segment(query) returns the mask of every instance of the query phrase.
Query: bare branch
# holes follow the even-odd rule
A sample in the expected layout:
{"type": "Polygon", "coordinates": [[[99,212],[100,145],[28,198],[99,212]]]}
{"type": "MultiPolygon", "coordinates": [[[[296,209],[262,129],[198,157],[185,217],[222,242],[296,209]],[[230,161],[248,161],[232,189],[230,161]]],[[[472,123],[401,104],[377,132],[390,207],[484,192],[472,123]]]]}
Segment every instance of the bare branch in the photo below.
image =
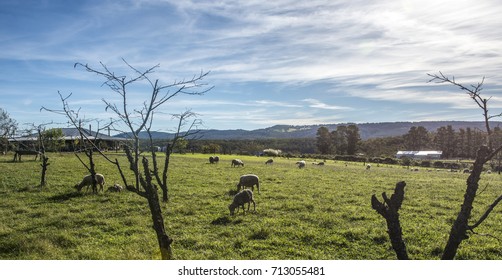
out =
{"type": "Polygon", "coordinates": [[[448,83],[453,85],[459,88],[464,91],[474,100],[478,107],[482,109],[483,113],[486,130],[488,135],[487,140],[488,146],[491,150],[492,146],[491,139],[492,132],[490,127],[489,120],[495,117],[502,116],[502,113],[494,115],[489,115],[488,110],[488,106],[487,104],[491,97],[487,99],[482,97],[481,93],[485,79],[485,77],[482,78],[481,82],[479,82],[475,85],[470,85],[470,88],[456,82],[454,77],[450,78],[441,72],[438,74],[426,74],[432,78],[428,82],[444,83],[448,83]]]}
{"type": "Polygon", "coordinates": [[[502,195],[501,195],[489,206],[485,212],[480,218],[474,225],[468,227],[468,229],[472,231],[482,223],[488,216],[491,212],[498,204],[502,199],[502,195]]]}

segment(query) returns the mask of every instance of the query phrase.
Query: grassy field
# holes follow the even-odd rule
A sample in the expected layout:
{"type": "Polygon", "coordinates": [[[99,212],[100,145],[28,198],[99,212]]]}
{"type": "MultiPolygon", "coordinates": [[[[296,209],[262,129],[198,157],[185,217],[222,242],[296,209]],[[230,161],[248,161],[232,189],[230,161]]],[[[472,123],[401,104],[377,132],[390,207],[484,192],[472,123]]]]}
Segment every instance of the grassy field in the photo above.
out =
{"type": "MultiPolygon", "coordinates": [[[[404,203],[400,212],[404,236],[411,259],[438,259],[445,245],[450,228],[462,201],[467,174],[422,169],[415,173],[399,166],[375,165],[367,172],[362,163],[326,162],[326,166],[314,166],[309,160],[306,169],[296,169],[295,159],[276,158],[273,165],[264,165],[266,158],[239,156],[245,163],[245,167],[230,167],[230,161],[237,156],[223,155],[219,164],[208,164],[208,155],[173,155],[169,177],[170,183],[170,202],[162,206],[167,232],[174,239],[173,252],[176,259],[255,259],[262,260],[285,259],[343,260],[362,259],[396,259],[386,232],[385,222],[370,206],[371,194],[391,193],[397,181],[405,180],[407,184],[404,203]],[[244,215],[229,216],[228,208],[239,176],[247,173],[257,174],[261,181],[261,194],[255,190],[257,212],[244,215]]],[[[23,162],[11,162],[12,155],[0,156],[0,259],[159,259],[160,255],[146,200],[133,193],[77,193],[73,187],[87,172],[72,154],[49,154],[48,186],[41,189],[35,187],[40,181],[40,163],[27,156],[23,157],[23,162]]],[[[473,235],[461,245],[456,259],[502,259],[502,207],[499,206],[477,231],[481,234],[473,235]]],[[[486,174],[481,179],[481,192],[476,202],[473,215],[476,219],[502,191],[502,175],[486,174]]],[[[122,182],[115,168],[101,159],[97,159],[97,171],[106,175],[107,186],[122,182]]],[[[125,162],[123,155],[112,155],[125,162]]]]}

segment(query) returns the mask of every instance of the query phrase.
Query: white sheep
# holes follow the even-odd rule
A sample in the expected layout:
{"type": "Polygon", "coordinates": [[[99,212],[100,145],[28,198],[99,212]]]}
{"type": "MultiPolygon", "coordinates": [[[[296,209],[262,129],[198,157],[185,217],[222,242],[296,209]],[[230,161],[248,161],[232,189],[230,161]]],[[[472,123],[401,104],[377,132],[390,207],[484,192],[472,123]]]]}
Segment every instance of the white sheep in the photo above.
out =
{"type": "Polygon", "coordinates": [[[366,166],[366,170],[370,170],[371,168],[371,164],[367,164],[366,166]]]}
{"type": "Polygon", "coordinates": [[[245,214],[245,210],[244,206],[247,202],[248,206],[248,213],[250,208],[250,203],[252,202],[254,206],[254,211],[256,211],[256,204],[253,198],[253,193],[250,189],[245,189],[238,193],[234,196],[233,201],[228,207],[230,211],[230,215],[234,215],[234,212],[237,207],[237,212],[239,211],[239,207],[242,207],[243,211],[244,216],[245,214]]]}
{"type": "Polygon", "coordinates": [[[306,166],[306,162],[303,160],[301,161],[296,162],[296,163],[300,169],[305,167],[306,166]]]}
{"type": "Polygon", "coordinates": [[[211,164],[220,162],[219,161],[219,156],[210,156],[209,159],[209,163],[211,164]]]}
{"type": "MultiPolygon", "coordinates": [[[[80,183],[75,185],[74,187],[80,192],[81,191],[83,187],[88,186],[86,187],[92,186],[92,176],[90,175],[88,175],[84,177],[80,183]]],[[[103,191],[105,182],[105,179],[103,175],[98,173],[96,173],[95,176],[96,183],[99,184],[101,190],[103,191]]]]}
{"type": "Polygon", "coordinates": [[[239,191],[247,187],[252,189],[254,192],[254,185],[256,185],[258,190],[258,193],[260,193],[259,177],[257,175],[253,174],[247,174],[241,176],[238,184],[237,185],[237,191],[239,191]]]}
{"type": "Polygon", "coordinates": [[[108,192],[121,192],[123,189],[124,188],[120,185],[116,183],[115,184],[107,189],[108,192]]]}
{"type": "Polygon", "coordinates": [[[237,167],[239,166],[243,166],[244,168],[244,162],[243,164],[242,160],[238,159],[233,159],[231,165],[232,167],[237,166],[237,167]]]}

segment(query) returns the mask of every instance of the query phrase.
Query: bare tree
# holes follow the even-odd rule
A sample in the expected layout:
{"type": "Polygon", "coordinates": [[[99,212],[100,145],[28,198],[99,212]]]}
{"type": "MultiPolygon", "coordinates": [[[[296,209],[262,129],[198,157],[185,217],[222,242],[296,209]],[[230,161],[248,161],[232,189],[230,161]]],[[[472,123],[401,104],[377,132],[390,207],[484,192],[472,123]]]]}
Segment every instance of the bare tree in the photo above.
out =
{"type": "Polygon", "coordinates": [[[478,150],[472,171],[467,180],[467,187],[464,196],[464,200],[459,213],[451,229],[448,241],[441,258],[446,260],[454,258],[461,243],[464,239],[468,238],[468,231],[473,232],[488,216],[494,208],[502,199],[502,195],[497,198],[488,208],[478,221],[471,225],[469,225],[474,202],[476,197],[479,186],[479,182],[483,169],[483,165],[489,161],[502,150],[502,145],[494,149],[492,146],[492,132],[489,121],[493,118],[502,116],[502,113],[494,115],[489,115],[488,104],[489,98],[485,98],[481,96],[481,92],[484,80],[474,85],[467,87],[456,82],[454,77],[450,78],[439,72],[439,74],[427,74],[433,78],[429,81],[440,83],[447,83],[456,86],[468,94],[475,102],[482,111],[484,119],[487,135],[487,146],[481,146],[478,150]]]}
{"type": "MultiPolygon", "coordinates": [[[[105,79],[104,84],[120,97],[122,103],[116,104],[104,98],[102,100],[106,106],[105,110],[110,110],[115,113],[120,123],[126,127],[132,140],[132,146],[126,146],[125,150],[129,164],[129,168],[133,173],[135,181],[134,185],[127,184],[123,175],[124,183],[127,189],[147,199],[149,206],[161,253],[162,259],[172,259],[172,253],[171,245],[173,241],[166,233],[159,199],[156,186],[153,182],[152,173],[163,191],[163,200],[168,201],[167,175],[169,164],[169,160],[172,148],[181,136],[191,135],[191,129],[198,123],[194,120],[186,133],[181,134],[181,128],[185,126],[186,122],[196,115],[188,111],[176,116],[179,120],[177,131],[173,140],[167,144],[166,155],[162,177],[159,172],[155,150],[151,149],[154,170],[150,170],[148,159],[143,155],[140,167],[140,132],[147,130],[150,136],[150,142],[152,143],[151,131],[154,115],[161,106],[179,94],[200,95],[209,91],[211,88],[201,82],[210,72],[201,72],[188,80],[177,81],[163,86],[158,79],[152,80],[150,76],[159,65],[150,68],[146,70],[138,70],[124,60],[123,61],[134,74],[130,78],[116,74],[101,62],[101,71],[81,63],[76,63],[74,67],[82,67],[87,71],[105,79]],[[146,95],[146,99],[138,108],[133,108],[130,103],[130,87],[141,82],[146,83],[150,89],[150,94],[146,95]]],[[[123,173],[117,160],[117,166],[122,175],[123,173]]]]}
{"type": "MultiPolygon", "coordinates": [[[[19,161],[21,161],[21,156],[23,153],[28,154],[35,154],[37,159],[39,155],[42,162],[40,165],[41,167],[41,177],[39,187],[43,188],[46,184],[46,175],[48,167],[51,163],[48,163],[49,158],[46,153],[45,140],[45,127],[53,123],[48,123],[36,125],[33,123],[31,124],[27,124],[29,127],[23,132],[27,135],[33,136],[34,135],[33,131],[36,131],[37,138],[36,136],[37,141],[30,144],[33,147],[28,147],[23,143],[19,142],[17,146],[22,146],[23,148],[28,149],[27,151],[17,150],[16,153],[15,158],[18,157],[19,161]]],[[[35,137],[32,138],[35,139],[35,137]]],[[[18,147],[20,149],[22,148],[18,147]]]]}
{"type": "Polygon", "coordinates": [[[165,148],[165,158],[163,170],[161,176],[157,162],[157,157],[155,148],[153,144],[153,140],[151,128],[151,123],[146,129],[149,136],[153,167],[152,173],[156,180],[157,184],[161,187],[163,195],[162,196],[162,201],[167,202],[169,198],[168,193],[168,172],[170,160],[170,156],[174,148],[179,141],[186,138],[195,136],[199,132],[196,128],[201,124],[201,120],[196,118],[196,114],[189,110],[179,114],[174,114],[173,117],[178,120],[178,124],[172,140],[167,141],[165,148]],[[183,133],[181,130],[182,128],[187,128],[183,133]]]}
{"type": "MultiPolygon", "coordinates": [[[[82,126],[85,124],[92,121],[80,117],[80,109],[74,111],[70,106],[68,101],[72,94],[64,96],[58,91],[62,105],[62,109],[50,109],[45,107],[41,107],[41,110],[43,110],[58,114],[64,115],[68,121],[70,125],[78,130],[80,138],[78,144],[78,148],[74,150],[74,154],[91,175],[92,183],[92,189],[93,193],[97,193],[97,182],[95,176],[97,172],[96,171],[94,156],[94,152],[96,151],[111,163],[119,167],[120,172],[121,170],[118,161],[119,160],[112,160],[102,152],[96,144],[96,140],[100,130],[101,129],[107,128],[113,124],[112,121],[103,128],[99,128],[99,120],[93,120],[98,124],[93,136],[91,129],[87,130],[82,126]],[[84,153],[87,158],[86,162],[80,155],[80,153],[84,153]]],[[[125,182],[125,178],[122,172],[121,173],[123,179],[125,182]]]]}
{"type": "Polygon", "coordinates": [[[0,108],[0,147],[3,148],[3,153],[6,153],[9,145],[9,143],[7,139],[8,138],[14,135],[17,129],[17,122],[11,118],[10,117],[8,113],[4,109],[0,108]]]}
{"type": "MultiPolygon", "coordinates": [[[[467,186],[464,195],[464,199],[459,212],[451,228],[448,240],[443,252],[441,259],[446,260],[450,260],[455,258],[457,251],[462,241],[468,238],[469,233],[475,233],[474,231],[489,215],[502,199],[502,195],[496,198],[492,204],[488,206],[484,214],[476,221],[472,222],[472,215],[473,206],[479,187],[479,183],[483,169],[483,165],[489,161],[502,150],[502,145],[495,148],[492,147],[490,120],[495,117],[502,116],[502,114],[492,115],[489,114],[488,105],[489,98],[484,98],[481,94],[482,86],[485,78],[478,84],[467,87],[455,81],[454,77],[450,78],[439,71],[439,74],[428,74],[431,78],[430,82],[445,83],[453,85],[467,93],[482,110],[487,133],[486,144],[479,147],[475,160],[472,171],[466,181],[467,186]]],[[[404,196],[404,187],[405,183],[402,182],[397,185],[394,193],[389,200],[384,192],[382,195],[384,202],[379,202],[373,194],[372,199],[372,207],[386,219],[388,227],[388,232],[394,249],[399,259],[408,259],[405,244],[402,238],[401,230],[397,213],[401,205],[402,199],[404,196]]]]}

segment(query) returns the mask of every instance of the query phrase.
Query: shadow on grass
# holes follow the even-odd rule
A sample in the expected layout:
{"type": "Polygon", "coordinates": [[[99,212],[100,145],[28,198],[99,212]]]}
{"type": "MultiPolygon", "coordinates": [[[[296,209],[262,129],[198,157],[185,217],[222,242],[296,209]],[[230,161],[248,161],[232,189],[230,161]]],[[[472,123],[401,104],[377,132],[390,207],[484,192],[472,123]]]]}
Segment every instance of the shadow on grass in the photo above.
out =
{"type": "Polygon", "coordinates": [[[231,223],[232,222],[230,218],[227,216],[222,216],[224,217],[219,217],[212,221],[211,224],[214,225],[227,225],[231,223]]]}
{"type": "Polygon", "coordinates": [[[224,225],[235,224],[233,225],[239,224],[243,222],[243,220],[239,218],[235,219],[233,219],[229,216],[223,216],[215,219],[210,223],[213,225],[219,225],[226,226],[224,225]]]}
{"type": "Polygon", "coordinates": [[[70,199],[83,196],[83,194],[79,192],[72,192],[68,193],[62,194],[52,196],[47,199],[51,202],[61,202],[66,201],[70,199]]]}

